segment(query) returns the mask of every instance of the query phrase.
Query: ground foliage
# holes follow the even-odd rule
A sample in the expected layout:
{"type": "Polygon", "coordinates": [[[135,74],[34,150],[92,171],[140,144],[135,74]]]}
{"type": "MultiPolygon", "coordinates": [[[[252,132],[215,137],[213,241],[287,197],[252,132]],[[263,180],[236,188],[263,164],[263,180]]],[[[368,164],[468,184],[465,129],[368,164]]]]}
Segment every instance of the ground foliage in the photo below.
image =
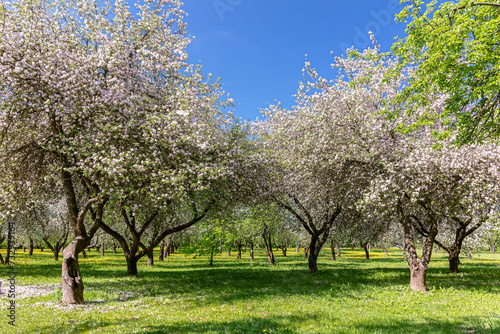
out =
{"type": "MultiPolygon", "coordinates": [[[[19,252],[17,273],[20,287],[38,286],[37,290],[46,293],[35,297],[19,294],[16,331],[12,331],[4,320],[0,324],[0,332],[6,333],[371,333],[498,333],[500,329],[500,286],[498,280],[500,272],[500,256],[489,253],[475,254],[471,260],[462,259],[461,274],[453,275],[447,274],[448,264],[444,252],[437,252],[433,258],[428,277],[430,292],[426,294],[412,292],[408,286],[409,272],[399,249],[389,249],[389,258],[380,250],[371,250],[371,261],[364,260],[364,250],[341,248],[342,256],[335,262],[330,261],[327,252],[322,252],[319,259],[323,269],[315,274],[309,273],[302,254],[290,249],[286,258],[277,254],[277,265],[270,266],[262,249],[257,253],[255,262],[250,262],[248,252],[244,252],[242,260],[236,260],[236,256],[216,255],[212,268],[208,266],[208,258],[184,254],[181,250],[153,267],[146,267],[144,259],[140,261],[139,277],[126,276],[123,269],[125,263],[121,254],[101,256],[95,251],[80,261],[82,267],[87,273],[87,303],[81,306],[60,307],[60,263],[53,260],[51,252],[35,250],[35,255],[30,258],[25,253],[19,252]]],[[[4,310],[6,300],[1,301],[4,310]]]]}

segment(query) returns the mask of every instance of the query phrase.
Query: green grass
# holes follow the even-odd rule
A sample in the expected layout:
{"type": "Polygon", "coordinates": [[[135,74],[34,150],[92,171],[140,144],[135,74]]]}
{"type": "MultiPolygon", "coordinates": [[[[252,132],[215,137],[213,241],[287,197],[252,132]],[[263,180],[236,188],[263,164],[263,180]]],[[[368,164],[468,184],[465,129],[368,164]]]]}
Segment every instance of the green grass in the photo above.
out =
{"type": "MultiPolygon", "coordinates": [[[[409,288],[409,271],[399,250],[390,250],[387,258],[382,251],[373,250],[369,261],[363,259],[363,250],[342,249],[342,257],[335,262],[328,260],[329,251],[325,250],[319,260],[319,272],[310,274],[302,254],[290,249],[286,258],[276,251],[277,266],[270,266],[262,252],[250,263],[247,253],[242,260],[224,255],[217,256],[213,267],[208,267],[206,258],[176,253],[163,262],[156,261],[154,267],[145,267],[145,261],[140,262],[138,277],[127,277],[123,254],[108,254],[103,258],[94,251],[85,259],[80,260],[85,286],[86,305],[66,308],[59,305],[62,291],[58,287],[50,293],[42,296],[17,299],[16,320],[17,325],[15,329],[8,325],[6,314],[7,299],[3,295],[1,300],[0,333],[226,333],[433,333],[500,333],[500,256],[481,252],[470,261],[464,259],[458,275],[447,274],[447,262],[444,253],[434,253],[427,278],[430,294],[413,293],[409,288]]],[[[61,261],[54,262],[49,251],[28,258],[27,253],[18,252],[17,277],[19,286],[60,284],[61,261]]],[[[0,266],[0,279],[4,279],[9,273],[8,267],[0,266]]]]}

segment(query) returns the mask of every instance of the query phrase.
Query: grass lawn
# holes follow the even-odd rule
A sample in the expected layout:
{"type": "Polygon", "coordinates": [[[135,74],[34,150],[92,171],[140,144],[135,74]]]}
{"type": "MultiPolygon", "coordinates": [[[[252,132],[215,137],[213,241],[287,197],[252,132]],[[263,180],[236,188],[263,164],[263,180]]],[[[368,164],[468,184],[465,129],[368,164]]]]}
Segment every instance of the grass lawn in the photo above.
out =
{"type": "MultiPolygon", "coordinates": [[[[107,254],[103,258],[95,251],[88,253],[87,259],[79,259],[85,286],[85,306],[61,307],[59,303],[61,296],[60,283],[61,261],[54,261],[49,251],[37,252],[30,258],[20,250],[17,254],[17,274],[16,328],[8,325],[7,310],[8,300],[4,294],[1,300],[0,333],[242,333],[405,333],[500,333],[500,256],[487,253],[476,254],[472,260],[462,259],[461,274],[447,274],[447,262],[444,252],[434,253],[427,278],[430,293],[426,294],[412,292],[409,288],[409,270],[403,261],[401,251],[395,249],[389,250],[389,258],[380,250],[372,250],[370,261],[365,259],[363,250],[342,249],[342,255],[335,263],[328,258],[329,250],[325,249],[318,262],[319,272],[310,274],[302,254],[290,249],[286,258],[276,252],[277,265],[270,266],[261,250],[253,263],[246,252],[241,260],[223,254],[216,257],[213,267],[209,267],[206,258],[183,254],[181,250],[162,262],[156,261],[154,267],[145,267],[145,258],[139,263],[139,277],[127,277],[123,254],[107,254]]],[[[0,278],[4,283],[9,274],[8,266],[0,266],[0,278]]]]}

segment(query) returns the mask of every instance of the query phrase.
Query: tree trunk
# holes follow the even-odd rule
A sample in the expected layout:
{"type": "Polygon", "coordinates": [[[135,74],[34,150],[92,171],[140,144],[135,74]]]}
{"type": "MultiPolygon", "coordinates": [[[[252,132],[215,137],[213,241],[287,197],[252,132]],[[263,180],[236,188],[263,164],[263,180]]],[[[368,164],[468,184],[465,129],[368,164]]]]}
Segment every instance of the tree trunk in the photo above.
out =
{"type": "Polygon", "coordinates": [[[364,243],[363,246],[363,248],[365,252],[365,256],[368,261],[369,259],[369,255],[370,251],[369,248],[370,248],[368,243],[364,243]]]}
{"type": "Polygon", "coordinates": [[[496,252],[496,243],[491,243],[490,246],[491,246],[490,249],[493,254],[497,253],[496,252]]]}
{"type": "Polygon", "coordinates": [[[317,272],[318,271],[317,264],[317,256],[314,255],[314,251],[313,253],[312,251],[308,258],[308,262],[309,270],[311,273],[317,272]]]}
{"type": "Polygon", "coordinates": [[[75,304],[83,304],[84,300],[83,298],[84,286],[78,262],[78,253],[82,251],[87,244],[86,240],[82,237],[77,237],[63,250],[62,277],[62,305],[75,304]]]}
{"type": "Polygon", "coordinates": [[[308,258],[308,254],[309,248],[307,245],[304,249],[304,258],[306,259],[308,258]]]}
{"type": "Polygon", "coordinates": [[[272,247],[271,240],[271,233],[265,230],[262,234],[263,239],[264,241],[265,251],[268,258],[269,263],[273,265],[276,263],[275,260],[272,247]]]}
{"type": "Polygon", "coordinates": [[[461,264],[459,258],[460,250],[458,249],[450,249],[449,256],[448,255],[449,265],[449,272],[452,273],[458,273],[458,266],[461,264]]]}
{"type": "Polygon", "coordinates": [[[86,258],[86,251],[84,250],[82,250],[81,254],[82,252],[82,258],[86,258]]]}
{"type": "Polygon", "coordinates": [[[54,249],[53,253],[53,257],[55,261],[58,261],[59,255],[59,251],[58,249],[54,249]]]}
{"type": "Polygon", "coordinates": [[[382,248],[386,256],[390,256],[389,255],[385,247],[382,248]]]}
{"type": "Polygon", "coordinates": [[[285,258],[287,255],[287,247],[282,247],[282,254],[285,258]]]}
{"type": "Polygon", "coordinates": [[[336,261],[335,250],[334,243],[332,239],[330,246],[331,250],[331,259],[332,261],[336,261]]]}
{"type": "Polygon", "coordinates": [[[113,254],[116,254],[117,253],[116,246],[115,242],[112,243],[112,248],[113,254]]]}
{"type": "Polygon", "coordinates": [[[398,219],[403,228],[404,240],[404,245],[408,253],[409,258],[410,276],[410,287],[415,291],[427,291],[426,280],[426,273],[432,254],[435,238],[438,232],[437,223],[437,217],[432,210],[427,208],[428,198],[425,202],[420,200],[419,204],[426,210],[427,218],[430,224],[423,243],[421,258],[418,258],[414,240],[413,231],[409,215],[404,214],[402,205],[400,200],[398,200],[397,209],[398,219]]]}
{"type": "Polygon", "coordinates": [[[29,249],[28,247],[29,252],[28,255],[31,256],[33,255],[34,246],[33,239],[31,238],[29,238],[29,249]]]}
{"type": "Polygon", "coordinates": [[[308,246],[309,252],[308,262],[309,270],[312,274],[313,273],[318,271],[317,265],[317,261],[322,245],[320,241],[318,244],[318,237],[312,236],[311,237],[311,241],[309,247],[308,246]]]}
{"type": "Polygon", "coordinates": [[[300,249],[299,244],[296,244],[295,250],[297,254],[298,252],[299,254],[300,249]]]}
{"type": "Polygon", "coordinates": [[[472,260],[472,255],[471,250],[468,250],[468,259],[469,261],[472,260]]]}
{"type": "Polygon", "coordinates": [[[11,251],[14,247],[13,243],[12,245],[13,237],[12,233],[13,227],[13,226],[11,222],[9,222],[8,225],[8,229],[7,246],[5,262],[5,264],[10,264],[11,251]]]}
{"type": "Polygon", "coordinates": [[[249,245],[250,250],[249,255],[250,253],[250,260],[253,261],[254,261],[254,250],[253,243],[249,245]]]}
{"type": "Polygon", "coordinates": [[[163,257],[165,260],[169,255],[168,244],[167,244],[164,250],[163,257]]]}
{"type": "Polygon", "coordinates": [[[237,245],[238,252],[237,253],[237,259],[241,259],[242,257],[242,246],[239,242],[237,245]]]}
{"type": "Polygon", "coordinates": [[[164,258],[165,244],[163,240],[160,246],[159,259],[160,262],[164,260],[164,258]]]}
{"type": "Polygon", "coordinates": [[[146,254],[147,256],[147,266],[150,267],[148,266],[153,266],[154,264],[154,255],[152,250],[151,252],[150,252],[146,254]]]}
{"type": "Polygon", "coordinates": [[[231,254],[231,250],[229,247],[227,251],[227,256],[229,256],[230,258],[231,254]]]}
{"type": "Polygon", "coordinates": [[[135,256],[130,255],[126,255],[127,269],[127,274],[130,275],[137,275],[138,271],[137,270],[137,261],[138,261],[135,256]]]}
{"type": "Polygon", "coordinates": [[[420,291],[424,292],[427,291],[426,280],[426,274],[427,268],[420,263],[420,261],[415,265],[410,267],[411,276],[410,281],[410,288],[415,291],[420,291]]]}
{"type": "Polygon", "coordinates": [[[340,249],[338,245],[338,243],[335,243],[336,250],[337,252],[337,256],[340,257],[341,256],[340,249]]]}
{"type": "Polygon", "coordinates": [[[213,241],[211,243],[211,249],[209,262],[209,266],[213,266],[213,261],[214,255],[215,245],[213,241]]]}
{"type": "Polygon", "coordinates": [[[101,257],[104,257],[105,253],[104,254],[105,250],[105,246],[104,243],[102,243],[101,248],[101,257]]]}

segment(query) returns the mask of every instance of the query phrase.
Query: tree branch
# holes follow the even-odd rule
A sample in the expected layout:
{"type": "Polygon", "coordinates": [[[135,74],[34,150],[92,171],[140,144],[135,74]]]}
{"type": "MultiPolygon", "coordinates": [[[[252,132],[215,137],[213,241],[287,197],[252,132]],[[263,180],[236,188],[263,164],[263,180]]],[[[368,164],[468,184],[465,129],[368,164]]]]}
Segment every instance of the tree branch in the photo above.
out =
{"type": "Polygon", "coordinates": [[[136,255],[140,258],[151,251],[155,247],[157,246],[159,242],[165,238],[166,236],[183,230],[188,228],[204,218],[211,208],[212,206],[211,204],[198,216],[195,212],[195,217],[187,223],[171,228],[167,229],[157,237],[153,240],[147,249],[144,249],[136,255]]]}
{"type": "Polygon", "coordinates": [[[276,203],[280,206],[284,208],[293,214],[299,221],[310,235],[314,235],[313,231],[311,230],[307,224],[303,219],[293,208],[277,199],[274,199],[276,203]]]}

